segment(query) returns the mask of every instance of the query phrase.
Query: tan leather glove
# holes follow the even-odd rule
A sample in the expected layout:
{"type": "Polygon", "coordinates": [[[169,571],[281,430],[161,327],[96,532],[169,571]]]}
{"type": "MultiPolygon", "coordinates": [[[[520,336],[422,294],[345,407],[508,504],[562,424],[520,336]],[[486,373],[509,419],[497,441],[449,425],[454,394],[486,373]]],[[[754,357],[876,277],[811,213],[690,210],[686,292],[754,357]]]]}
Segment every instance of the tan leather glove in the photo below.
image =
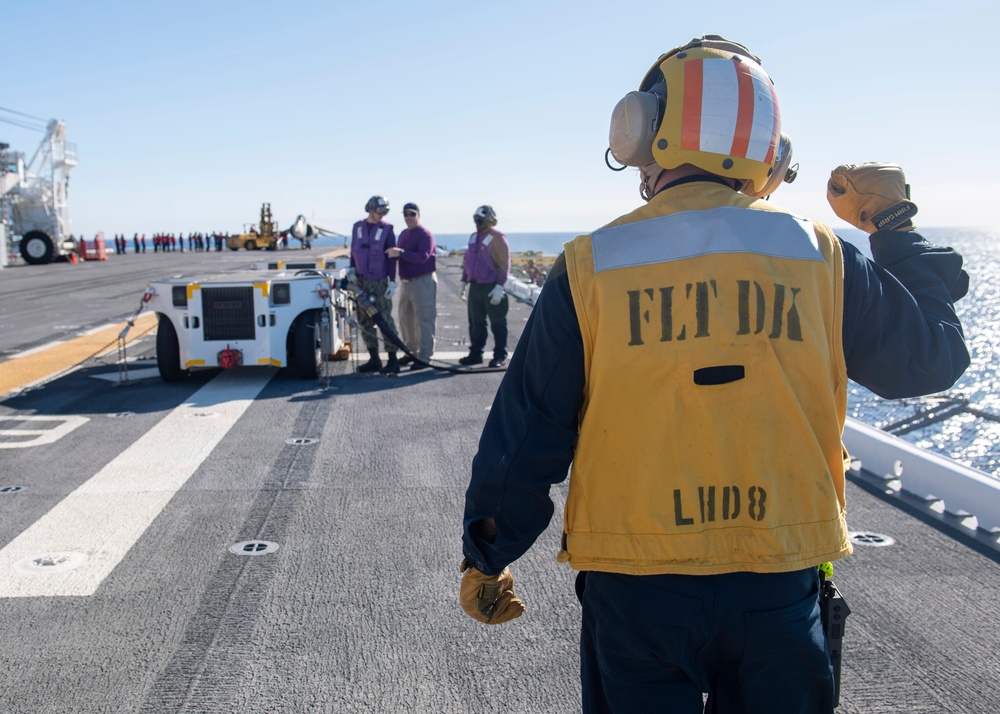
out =
{"type": "Polygon", "coordinates": [[[909,187],[905,182],[905,177],[901,168],[893,163],[874,163],[846,164],[834,169],[828,182],[827,198],[830,205],[838,217],[870,234],[880,230],[910,230],[914,228],[910,218],[917,213],[917,206],[909,200],[909,187]]]}
{"type": "Polygon", "coordinates": [[[487,576],[468,564],[467,559],[463,559],[459,571],[464,573],[460,588],[460,599],[463,610],[475,620],[488,624],[500,624],[519,617],[525,610],[523,602],[515,596],[513,577],[508,566],[497,576],[487,576]]]}

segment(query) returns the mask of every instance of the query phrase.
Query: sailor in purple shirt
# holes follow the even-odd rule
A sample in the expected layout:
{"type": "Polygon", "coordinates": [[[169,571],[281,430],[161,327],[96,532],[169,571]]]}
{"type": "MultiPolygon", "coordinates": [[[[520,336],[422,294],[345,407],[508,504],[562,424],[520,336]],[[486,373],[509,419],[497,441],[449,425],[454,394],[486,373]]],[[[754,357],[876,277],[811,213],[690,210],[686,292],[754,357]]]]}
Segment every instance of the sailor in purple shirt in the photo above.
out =
{"type": "Polygon", "coordinates": [[[470,354],[460,359],[460,364],[467,365],[481,364],[487,337],[487,318],[494,337],[494,352],[489,367],[503,366],[507,357],[507,324],[506,320],[509,304],[504,288],[510,268],[509,244],[505,235],[495,229],[497,218],[492,206],[484,205],[478,208],[473,216],[477,229],[470,237],[464,260],[462,276],[463,287],[461,295],[467,296],[470,337],[470,354]]]}
{"type": "Polygon", "coordinates": [[[406,203],[402,210],[407,227],[399,236],[398,245],[385,251],[389,258],[397,258],[401,283],[398,309],[400,322],[401,338],[408,351],[418,359],[406,355],[400,360],[400,364],[412,363],[411,370],[426,369],[434,350],[437,281],[436,272],[436,245],[433,235],[421,225],[419,207],[414,203],[406,203]]]}
{"type": "MultiPolygon", "coordinates": [[[[396,287],[396,258],[388,256],[388,250],[395,246],[395,236],[392,225],[384,221],[383,217],[389,212],[389,202],[382,195],[371,196],[366,205],[367,218],[354,224],[352,231],[350,269],[356,277],[360,291],[375,298],[374,307],[384,320],[386,327],[395,333],[396,329],[392,316],[392,304],[391,299],[396,287]]],[[[383,368],[380,357],[374,319],[363,310],[357,315],[364,342],[370,356],[369,361],[357,369],[363,373],[379,371],[383,374],[397,374],[400,370],[396,347],[383,331],[383,341],[389,359],[383,368]]]]}

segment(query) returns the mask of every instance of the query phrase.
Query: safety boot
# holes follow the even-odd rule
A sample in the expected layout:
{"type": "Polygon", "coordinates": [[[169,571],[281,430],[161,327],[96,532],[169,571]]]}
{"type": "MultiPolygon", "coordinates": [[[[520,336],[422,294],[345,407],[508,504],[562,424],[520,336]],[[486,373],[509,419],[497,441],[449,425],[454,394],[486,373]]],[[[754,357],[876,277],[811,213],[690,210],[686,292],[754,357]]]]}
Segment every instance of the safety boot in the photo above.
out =
{"type": "Polygon", "coordinates": [[[394,375],[400,373],[400,364],[397,358],[397,352],[388,352],[388,360],[385,366],[380,370],[382,375],[394,375]]]}
{"type": "Polygon", "coordinates": [[[370,360],[362,365],[356,370],[360,373],[371,373],[380,371],[382,367],[382,363],[377,350],[369,350],[370,360]]]}
{"type": "Polygon", "coordinates": [[[470,354],[465,357],[463,357],[458,360],[459,364],[464,365],[474,365],[481,364],[483,361],[482,352],[474,352],[470,351],[470,354]]]}

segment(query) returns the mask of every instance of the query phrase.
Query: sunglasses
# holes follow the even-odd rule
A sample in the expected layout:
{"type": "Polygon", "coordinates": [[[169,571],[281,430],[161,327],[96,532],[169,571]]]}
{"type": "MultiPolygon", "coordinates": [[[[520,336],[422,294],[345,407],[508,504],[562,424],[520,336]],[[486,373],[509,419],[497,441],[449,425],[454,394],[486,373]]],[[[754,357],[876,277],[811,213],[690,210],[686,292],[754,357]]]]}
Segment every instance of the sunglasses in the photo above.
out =
{"type": "Polygon", "coordinates": [[[418,215],[417,212],[411,211],[404,211],[403,213],[404,217],[415,217],[418,215]]]}

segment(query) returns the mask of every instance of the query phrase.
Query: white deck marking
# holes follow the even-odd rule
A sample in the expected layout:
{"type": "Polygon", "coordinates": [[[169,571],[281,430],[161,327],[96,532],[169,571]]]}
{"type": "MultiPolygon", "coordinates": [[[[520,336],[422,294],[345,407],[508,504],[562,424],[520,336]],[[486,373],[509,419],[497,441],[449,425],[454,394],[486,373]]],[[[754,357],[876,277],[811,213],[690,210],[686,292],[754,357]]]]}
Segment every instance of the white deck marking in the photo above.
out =
{"type": "Polygon", "coordinates": [[[182,486],[220,442],[276,372],[275,368],[223,371],[180,406],[0,551],[0,598],[50,596],[91,596],[182,486]],[[87,561],[72,569],[26,571],[23,563],[55,553],[83,553],[87,561]]]}
{"type": "Polygon", "coordinates": [[[65,343],[65,340],[56,340],[33,348],[10,355],[9,354],[9,359],[19,359],[24,357],[33,355],[51,348],[65,343]]]}
{"type": "Polygon", "coordinates": [[[117,325],[119,323],[106,323],[96,327],[92,328],[88,330],[77,333],[81,336],[91,335],[117,325]]]}
{"type": "Polygon", "coordinates": [[[29,448],[53,443],[85,423],[90,419],[78,415],[62,416],[45,416],[7,415],[0,417],[0,423],[9,422],[22,422],[48,424],[52,423],[56,425],[37,429],[0,429],[0,449],[29,448]],[[19,441],[6,441],[2,437],[11,437],[19,441]],[[29,440],[24,439],[29,436],[35,436],[29,440]]]}

